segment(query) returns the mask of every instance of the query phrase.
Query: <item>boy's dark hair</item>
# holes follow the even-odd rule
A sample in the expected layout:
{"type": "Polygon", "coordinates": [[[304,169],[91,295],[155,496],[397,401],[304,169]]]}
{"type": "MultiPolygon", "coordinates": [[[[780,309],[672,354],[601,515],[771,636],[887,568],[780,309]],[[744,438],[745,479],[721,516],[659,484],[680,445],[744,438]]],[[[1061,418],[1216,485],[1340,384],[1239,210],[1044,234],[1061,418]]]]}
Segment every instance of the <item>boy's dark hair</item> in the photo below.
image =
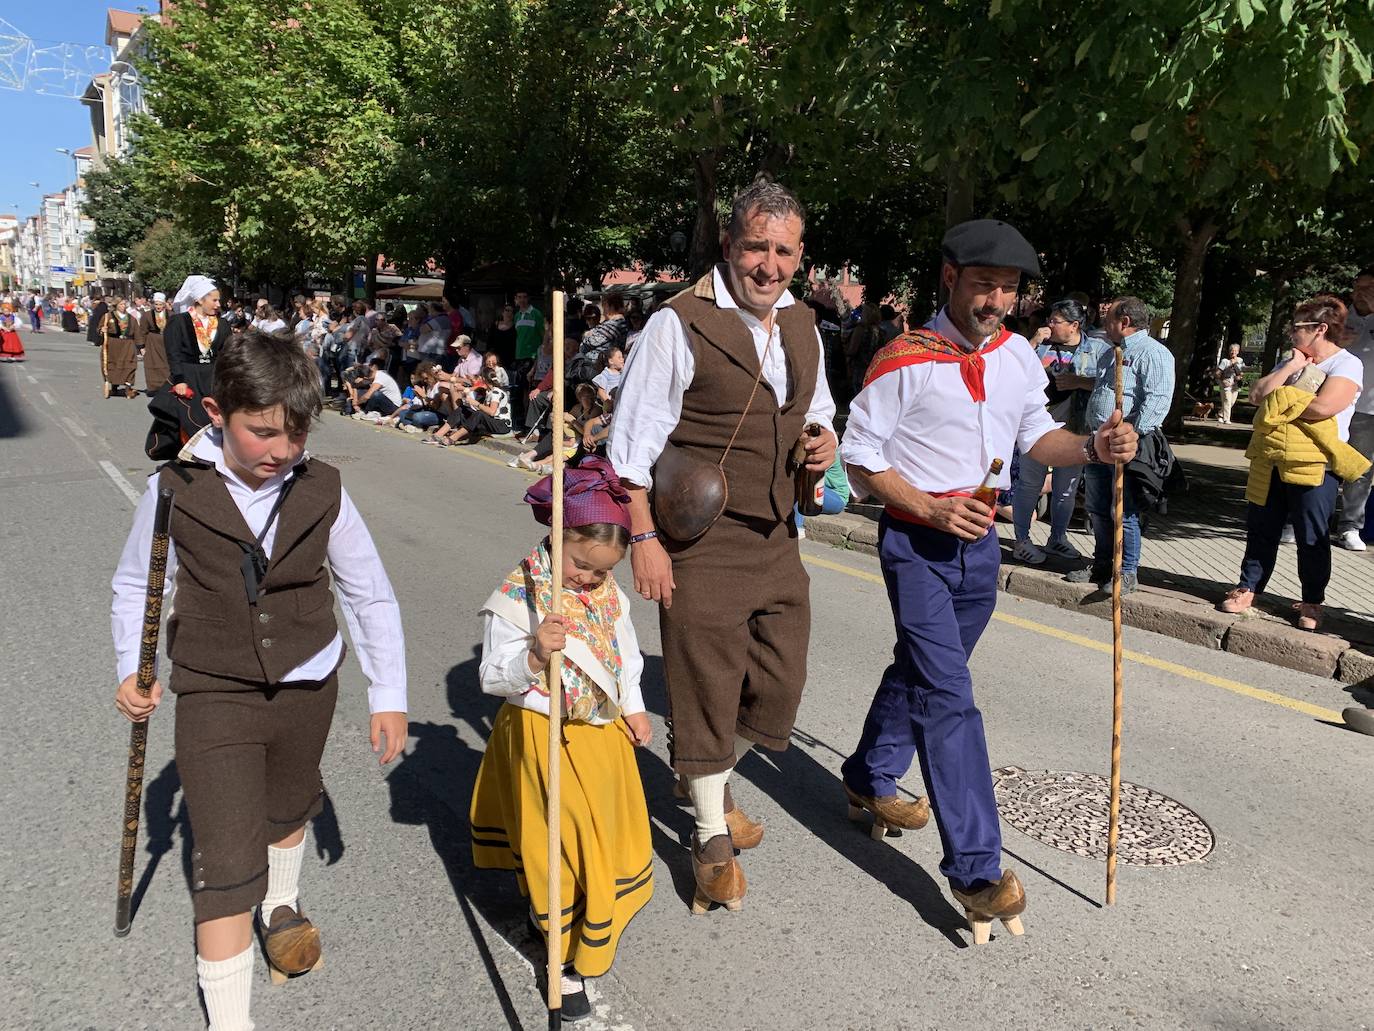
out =
{"type": "Polygon", "coordinates": [[[630,531],[622,525],[614,523],[595,523],[582,526],[565,528],[563,537],[581,541],[589,541],[596,544],[614,546],[623,551],[628,548],[630,541],[630,531]]]}
{"type": "Polygon", "coordinates": [[[380,355],[373,355],[368,362],[371,367],[378,370],[384,370],[387,364],[387,358],[380,355]]]}
{"type": "Polygon", "coordinates": [[[250,328],[228,343],[214,366],[212,395],[225,420],[238,411],[256,411],[281,405],[287,430],[293,433],[306,432],[323,410],[319,372],[300,346],[289,337],[264,333],[250,328]]]}

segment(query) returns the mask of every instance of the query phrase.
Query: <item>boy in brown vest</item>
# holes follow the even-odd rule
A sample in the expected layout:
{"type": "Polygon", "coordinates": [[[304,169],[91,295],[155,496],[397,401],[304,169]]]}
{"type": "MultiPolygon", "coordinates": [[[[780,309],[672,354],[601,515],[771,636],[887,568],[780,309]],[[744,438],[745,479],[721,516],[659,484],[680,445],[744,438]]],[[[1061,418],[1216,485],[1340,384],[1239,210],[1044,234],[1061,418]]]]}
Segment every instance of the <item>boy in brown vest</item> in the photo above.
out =
{"type": "Polygon", "coordinates": [[[193,437],[178,457],[151,477],[114,578],[113,633],[118,660],[117,708],[132,721],[146,721],[162,697],[160,682],[145,700],[134,687],[156,492],[162,486],[176,491],[166,578],[176,597],[166,636],[175,706],[175,752],[193,833],[192,886],[198,977],[213,1031],[249,1031],[254,908],[263,927],[266,956],[274,984],[321,965],[320,936],[297,902],[305,826],[323,807],[323,787],[318,766],[334,710],[344,645],[334,617],[331,570],[363,671],[370,678],[371,741],[383,764],[401,754],[407,734],[404,648],[399,608],[370,535],[333,468],[307,456],[305,438],[322,405],[317,371],[300,348],[250,330],[227,345],[215,369],[213,395],[203,401],[213,424],[193,437]]]}

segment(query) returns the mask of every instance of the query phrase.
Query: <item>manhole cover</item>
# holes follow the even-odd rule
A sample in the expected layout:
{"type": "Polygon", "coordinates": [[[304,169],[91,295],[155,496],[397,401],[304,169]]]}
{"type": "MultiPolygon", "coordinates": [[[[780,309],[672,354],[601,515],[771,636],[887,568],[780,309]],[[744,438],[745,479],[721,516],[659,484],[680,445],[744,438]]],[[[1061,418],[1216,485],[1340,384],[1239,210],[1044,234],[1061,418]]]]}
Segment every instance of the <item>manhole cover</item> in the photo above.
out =
{"type": "Polygon", "coordinates": [[[312,455],[311,457],[330,464],[334,464],[349,463],[358,461],[357,456],[349,455],[312,455]]]}
{"type": "MultiPolygon", "coordinates": [[[[1001,816],[1013,827],[1036,840],[1072,854],[1106,861],[1110,783],[1106,777],[1066,771],[1027,771],[1013,766],[994,771],[995,791],[1001,816]]],[[[1121,788],[1117,861],[1133,866],[1174,866],[1203,860],[1215,847],[1211,828],[1195,813],[1175,800],[1145,787],[1123,782],[1121,788]]]]}

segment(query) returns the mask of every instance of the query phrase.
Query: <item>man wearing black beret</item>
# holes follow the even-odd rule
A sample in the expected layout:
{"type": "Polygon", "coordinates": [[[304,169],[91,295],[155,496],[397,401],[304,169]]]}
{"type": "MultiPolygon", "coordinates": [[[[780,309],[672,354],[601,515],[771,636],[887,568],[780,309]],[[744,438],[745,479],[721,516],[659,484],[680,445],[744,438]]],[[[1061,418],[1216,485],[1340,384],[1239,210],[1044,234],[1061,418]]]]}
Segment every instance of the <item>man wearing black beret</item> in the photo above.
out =
{"type": "Polygon", "coordinates": [[[841,453],[857,491],[885,504],[879,527],[879,554],[898,633],[893,660],[880,682],[858,745],[841,770],[852,813],[872,812],[876,837],[888,828],[920,828],[933,811],[945,851],[940,868],[970,922],[976,943],[987,942],[992,919],[1002,919],[1013,934],[1020,934],[1025,894],[1014,873],[1000,869],[1001,837],[981,714],[974,702],[968,658],[994,611],[1000,554],[991,507],[973,495],[985,478],[1006,488],[1013,447],[1049,466],[1129,461],[1136,452],[1136,432],[1115,414],[1092,437],[1075,436],[1053,421],[1044,408],[1044,373],[1028,341],[1001,325],[1017,297],[1022,276],[1040,276],[1038,255],[1016,228],[997,220],[976,220],[950,228],[943,241],[941,279],[949,301],[926,327],[899,337],[877,352],[851,408],[841,453]],[[899,801],[895,783],[908,769],[918,756],[930,800],[899,801]]]}

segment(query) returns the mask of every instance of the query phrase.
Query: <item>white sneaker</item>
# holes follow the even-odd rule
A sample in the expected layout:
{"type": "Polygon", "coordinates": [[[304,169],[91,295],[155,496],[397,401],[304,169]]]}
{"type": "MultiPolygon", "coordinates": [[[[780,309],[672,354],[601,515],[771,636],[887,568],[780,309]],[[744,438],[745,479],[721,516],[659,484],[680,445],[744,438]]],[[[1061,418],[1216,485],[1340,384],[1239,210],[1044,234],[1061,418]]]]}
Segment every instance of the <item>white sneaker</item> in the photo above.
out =
{"type": "Polygon", "coordinates": [[[1348,530],[1341,534],[1339,540],[1340,546],[1346,550],[1360,552],[1367,550],[1366,544],[1361,537],[1359,531],[1355,530],[1348,530]]]}
{"type": "Polygon", "coordinates": [[[1046,552],[1028,540],[1016,541],[1013,551],[1013,557],[1019,561],[1032,565],[1040,565],[1046,561],[1046,552]]]}
{"type": "Polygon", "coordinates": [[[1073,561],[1081,559],[1083,555],[1065,538],[1051,538],[1041,550],[1047,555],[1053,556],[1073,561]]]}
{"type": "Polygon", "coordinates": [[[1295,544],[1296,540],[1294,528],[1286,525],[1281,535],[1281,544],[1295,544]]]}
{"type": "Polygon", "coordinates": [[[506,466],[513,469],[520,468],[520,459],[518,455],[517,457],[507,462],[506,466]]]}

